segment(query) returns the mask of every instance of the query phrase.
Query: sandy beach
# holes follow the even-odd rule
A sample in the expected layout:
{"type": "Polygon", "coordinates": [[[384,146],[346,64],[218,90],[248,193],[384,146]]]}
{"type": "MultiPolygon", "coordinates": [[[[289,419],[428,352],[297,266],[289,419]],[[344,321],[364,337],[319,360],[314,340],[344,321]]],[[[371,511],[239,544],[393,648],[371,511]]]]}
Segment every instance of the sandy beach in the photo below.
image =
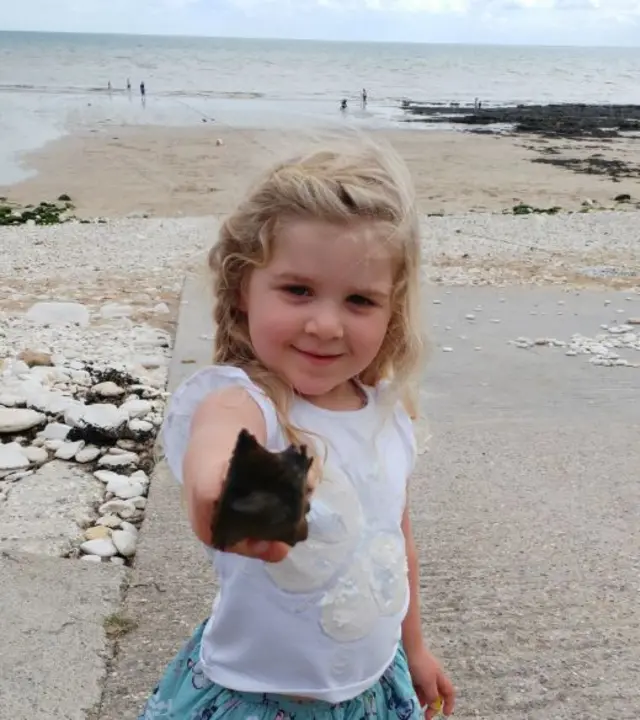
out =
{"type": "MultiPolygon", "coordinates": [[[[23,158],[24,168],[37,170],[37,175],[16,185],[0,187],[0,195],[24,204],[56,199],[62,192],[71,195],[80,217],[119,217],[142,213],[157,216],[215,215],[229,211],[249,182],[269,165],[324,136],[313,131],[236,129],[208,124],[194,127],[95,126],[53,142],[23,158]]],[[[637,179],[623,177],[617,183],[607,176],[574,172],[568,169],[537,162],[551,146],[555,158],[582,158],[598,153],[605,158],[622,160],[634,168],[640,166],[640,144],[627,139],[605,141],[547,140],[525,136],[495,136],[470,133],[407,129],[373,131],[373,135],[390,142],[407,162],[416,185],[419,210],[424,213],[490,212],[508,210],[520,202],[543,208],[558,206],[566,210],[580,210],[585,200],[597,206],[615,207],[614,198],[624,193],[640,200],[637,179]]]]}

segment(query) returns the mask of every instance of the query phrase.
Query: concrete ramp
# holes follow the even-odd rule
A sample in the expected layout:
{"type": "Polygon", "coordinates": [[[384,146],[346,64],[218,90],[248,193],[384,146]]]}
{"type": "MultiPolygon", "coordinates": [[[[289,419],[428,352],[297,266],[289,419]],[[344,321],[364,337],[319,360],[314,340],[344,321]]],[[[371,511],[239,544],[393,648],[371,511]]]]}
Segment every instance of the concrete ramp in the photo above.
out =
{"type": "Polygon", "coordinates": [[[1,552],[0,560],[0,720],[33,720],[40,717],[49,720],[84,720],[100,703],[110,651],[105,632],[105,618],[118,611],[122,599],[121,592],[125,577],[125,569],[105,564],[99,565],[23,553],[1,552]]]}

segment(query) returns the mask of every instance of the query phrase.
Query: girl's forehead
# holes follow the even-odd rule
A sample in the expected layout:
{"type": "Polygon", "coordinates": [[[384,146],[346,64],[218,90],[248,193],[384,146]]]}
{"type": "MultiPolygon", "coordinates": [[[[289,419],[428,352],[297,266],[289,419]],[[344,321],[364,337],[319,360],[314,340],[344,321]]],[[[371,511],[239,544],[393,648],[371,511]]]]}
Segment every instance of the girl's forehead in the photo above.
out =
{"type": "Polygon", "coordinates": [[[379,223],[363,221],[346,225],[340,225],[316,220],[291,220],[281,225],[275,234],[271,260],[275,265],[291,263],[312,268],[329,265],[340,267],[349,266],[378,268],[390,265],[395,255],[390,243],[386,241],[379,223]]]}

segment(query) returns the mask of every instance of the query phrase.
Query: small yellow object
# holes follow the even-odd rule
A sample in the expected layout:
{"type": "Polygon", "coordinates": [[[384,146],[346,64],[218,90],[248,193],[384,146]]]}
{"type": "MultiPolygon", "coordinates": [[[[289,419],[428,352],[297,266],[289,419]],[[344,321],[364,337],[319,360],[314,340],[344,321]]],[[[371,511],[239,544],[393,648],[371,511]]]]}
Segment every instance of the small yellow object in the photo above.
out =
{"type": "Polygon", "coordinates": [[[431,706],[432,709],[436,711],[436,716],[440,714],[442,712],[443,706],[443,702],[442,698],[438,698],[431,706]]]}
{"type": "Polygon", "coordinates": [[[429,709],[434,710],[437,714],[433,717],[436,717],[441,714],[443,707],[443,699],[439,697],[438,699],[431,704],[420,709],[423,711],[425,711],[429,709]]]}

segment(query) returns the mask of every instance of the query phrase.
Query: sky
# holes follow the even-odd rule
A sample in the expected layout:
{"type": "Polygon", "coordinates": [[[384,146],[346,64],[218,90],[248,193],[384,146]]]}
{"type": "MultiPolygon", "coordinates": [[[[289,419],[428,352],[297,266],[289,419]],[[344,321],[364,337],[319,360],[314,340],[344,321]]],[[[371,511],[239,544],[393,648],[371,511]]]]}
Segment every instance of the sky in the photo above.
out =
{"type": "Polygon", "coordinates": [[[565,45],[605,45],[640,46],[640,0],[0,0],[0,30],[21,30],[191,35],[381,41],[565,45]]]}

